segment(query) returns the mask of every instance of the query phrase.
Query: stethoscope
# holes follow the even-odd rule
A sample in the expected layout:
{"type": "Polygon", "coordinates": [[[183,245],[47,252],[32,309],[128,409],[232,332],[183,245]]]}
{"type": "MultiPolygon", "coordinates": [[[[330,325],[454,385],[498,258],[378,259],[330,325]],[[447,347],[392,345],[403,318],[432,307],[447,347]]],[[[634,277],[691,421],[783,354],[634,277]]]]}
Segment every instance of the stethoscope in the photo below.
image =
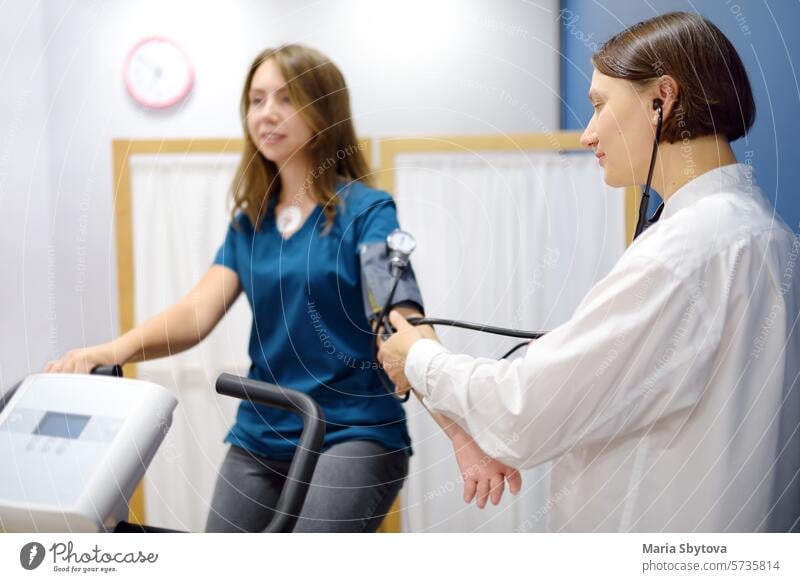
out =
{"type": "Polygon", "coordinates": [[[659,219],[664,207],[663,203],[660,205],[651,218],[647,218],[647,210],[649,206],[651,182],[652,180],[660,137],[662,128],[663,116],[663,105],[661,99],[653,99],[653,109],[657,111],[657,122],[655,136],[651,156],[647,180],[641,196],[637,223],[633,239],[634,240],[659,219]]]}
{"type": "MultiPolygon", "coordinates": [[[[416,247],[416,241],[410,233],[396,228],[388,236],[386,242],[390,260],[391,284],[390,292],[385,303],[376,320],[376,331],[385,342],[395,331],[388,319],[396,289],[400,280],[410,264],[410,256],[416,247]]],[[[538,339],[547,332],[532,332],[492,326],[456,320],[427,317],[413,317],[406,320],[413,326],[426,325],[437,325],[462,328],[511,337],[524,338],[528,340],[538,339]]],[[[386,390],[401,402],[406,402],[410,396],[410,391],[406,392],[402,397],[398,397],[385,376],[385,372],[379,368],[378,375],[386,390]]],[[[499,359],[505,359],[523,346],[527,345],[530,341],[525,341],[515,346],[499,359]]],[[[377,345],[374,356],[377,362],[377,345]]]]}
{"type": "MultiPolygon", "coordinates": [[[[398,283],[410,264],[410,256],[416,247],[416,241],[410,233],[396,228],[388,235],[386,243],[390,259],[390,267],[392,280],[390,293],[376,321],[376,331],[385,342],[395,330],[388,320],[388,315],[398,283]]],[[[522,347],[528,345],[530,341],[544,336],[547,332],[518,330],[449,319],[426,317],[414,317],[407,320],[412,326],[427,325],[437,325],[455,327],[510,337],[522,338],[529,340],[516,345],[499,359],[505,359],[522,347]]],[[[657,112],[657,123],[647,179],[641,197],[636,228],[634,234],[634,240],[659,219],[664,207],[663,202],[650,219],[647,215],[651,185],[663,122],[663,111],[661,99],[655,99],[652,106],[657,112]]],[[[389,385],[384,377],[385,373],[379,369],[378,375],[387,390],[402,402],[406,402],[410,395],[410,390],[402,397],[397,397],[395,392],[389,385]]]]}

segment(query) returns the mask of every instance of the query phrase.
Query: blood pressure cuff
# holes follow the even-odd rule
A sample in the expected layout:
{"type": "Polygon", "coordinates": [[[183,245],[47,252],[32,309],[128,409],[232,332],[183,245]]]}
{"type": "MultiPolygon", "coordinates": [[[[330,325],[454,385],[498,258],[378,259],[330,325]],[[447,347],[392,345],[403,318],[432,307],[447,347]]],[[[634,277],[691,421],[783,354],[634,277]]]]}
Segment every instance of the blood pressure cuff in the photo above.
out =
{"type": "MultiPolygon", "coordinates": [[[[384,241],[368,244],[362,244],[359,248],[359,253],[361,269],[363,302],[367,319],[371,321],[379,316],[389,296],[393,284],[389,251],[384,241]]],[[[424,308],[420,291],[412,267],[408,265],[399,281],[390,307],[405,306],[412,306],[418,308],[424,315],[424,308]]]]}

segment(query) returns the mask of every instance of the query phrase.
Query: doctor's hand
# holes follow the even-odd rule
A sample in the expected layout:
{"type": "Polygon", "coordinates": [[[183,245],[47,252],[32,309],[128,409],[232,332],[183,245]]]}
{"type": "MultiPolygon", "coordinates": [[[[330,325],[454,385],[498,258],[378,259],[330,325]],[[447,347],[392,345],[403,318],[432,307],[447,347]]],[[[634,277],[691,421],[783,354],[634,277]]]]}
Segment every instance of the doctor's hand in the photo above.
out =
{"type": "Polygon", "coordinates": [[[459,430],[451,439],[461,474],[464,481],[464,501],[469,504],[475,498],[478,508],[482,509],[486,506],[487,500],[491,499],[492,504],[498,505],[504,492],[505,482],[507,480],[511,494],[516,495],[521,489],[522,479],[520,474],[517,470],[507,466],[484,453],[471,436],[463,430],[459,430]]]}
{"type": "Polygon", "coordinates": [[[50,373],[75,373],[88,374],[96,367],[102,365],[109,365],[116,364],[114,350],[107,344],[103,344],[81,349],[71,350],[58,359],[47,363],[43,372],[50,373]]]}
{"type": "Polygon", "coordinates": [[[437,339],[431,327],[426,330],[412,326],[398,311],[392,311],[389,316],[390,323],[397,331],[387,340],[381,343],[378,359],[386,373],[395,385],[397,393],[401,395],[406,393],[411,387],[405,375],[404,369],[408,353],[414,343],[424,338],[437,339]]]}

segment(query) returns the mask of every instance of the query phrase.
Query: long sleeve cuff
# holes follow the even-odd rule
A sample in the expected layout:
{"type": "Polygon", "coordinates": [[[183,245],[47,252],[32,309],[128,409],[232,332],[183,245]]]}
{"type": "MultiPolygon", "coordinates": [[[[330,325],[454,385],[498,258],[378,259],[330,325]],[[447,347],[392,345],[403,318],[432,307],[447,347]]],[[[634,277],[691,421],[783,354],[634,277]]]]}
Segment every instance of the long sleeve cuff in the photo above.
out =
{"type": "Polygon", "coordinates": [[[408,353],[404,369],[406,377],[423,399],[429,398],[431,387],[428,382],[428,373],[433,359],[438,355],[449,351],[439,343],[430,339],[421,339],[413,344],[408,353]]]}

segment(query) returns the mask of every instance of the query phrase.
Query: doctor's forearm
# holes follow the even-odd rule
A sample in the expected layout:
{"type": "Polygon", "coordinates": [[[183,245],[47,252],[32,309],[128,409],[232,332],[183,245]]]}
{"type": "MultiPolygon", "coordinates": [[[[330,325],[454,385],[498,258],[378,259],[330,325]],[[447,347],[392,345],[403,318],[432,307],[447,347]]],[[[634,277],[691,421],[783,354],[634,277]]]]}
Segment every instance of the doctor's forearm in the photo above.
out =
{"type": "Polygon", "coordinates": [[[416,397],[425,408],[434,420],[440,427],[447,437],[452,440],[459,435],[467,435],[466,431],[455,422],[443,414],[435,412],[428,408],[423,400],[415,390],[412,390],[416,397]]]}
{"type": "Polygon", "coordinates": [[[420,341],[412,348],[406,370],[409,379],[420,395],[429,409],[446,418],[458,419],[458,427],[472,437],[486,453],[506,464],[517,467],[528,462],[537,445],[534,439],[529,438],[533,427],[521,408],[526,400],[527,384],[519,362],[500,361],[449,353],[439,344],[420,341]]]}

